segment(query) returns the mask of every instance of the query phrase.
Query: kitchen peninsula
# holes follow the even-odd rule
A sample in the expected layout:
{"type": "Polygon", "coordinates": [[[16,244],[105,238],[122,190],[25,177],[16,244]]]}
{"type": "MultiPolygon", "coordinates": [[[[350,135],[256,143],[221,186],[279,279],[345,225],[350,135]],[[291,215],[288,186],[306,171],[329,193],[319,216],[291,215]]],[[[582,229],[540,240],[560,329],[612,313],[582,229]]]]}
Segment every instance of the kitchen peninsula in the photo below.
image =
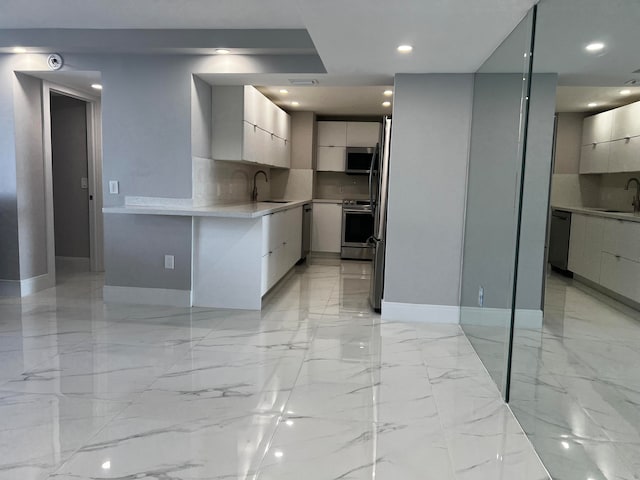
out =
{"type": "Polygon", "coordinates": [[[302,229],[302,205],[310,200],[302,200],[283,203],[261,202],[195,207],[178,207],[162,205],[129,205],[103,208],[105,214],[180,216],[192,217],[192,263],[191,306],[260,310],[262,303],[262,298],[293,266],[301,257],[302,229]]]}

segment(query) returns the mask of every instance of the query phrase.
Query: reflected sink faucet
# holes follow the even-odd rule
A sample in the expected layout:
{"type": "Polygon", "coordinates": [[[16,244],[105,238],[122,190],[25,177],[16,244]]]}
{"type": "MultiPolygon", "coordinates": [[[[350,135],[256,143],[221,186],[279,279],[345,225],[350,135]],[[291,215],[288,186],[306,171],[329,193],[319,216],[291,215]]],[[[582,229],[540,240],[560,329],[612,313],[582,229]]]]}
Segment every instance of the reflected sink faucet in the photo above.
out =
{"type": "Polygon", "coordinates": [[[254,175],[253,180],[253,187],[251,197],[252,202],[256,202],[258,198],[258,191],[256,183],[257,175],[261,173],[265,176],[265,180],[268,184],[268,178],[266,172],[262,170],[258,170],[254,175]]]}
{"type": "Polygon", "coordinates": [[[634,211],[634,214],[638,214],[640,211],[640,180],[634,177],[635,178],[630,178],[627,182],[625,188],[625,190],[629,190],[630,184],[633,182],[637,183],[636,184],[636,193],[632,202],[633,207],[634,211]]]}

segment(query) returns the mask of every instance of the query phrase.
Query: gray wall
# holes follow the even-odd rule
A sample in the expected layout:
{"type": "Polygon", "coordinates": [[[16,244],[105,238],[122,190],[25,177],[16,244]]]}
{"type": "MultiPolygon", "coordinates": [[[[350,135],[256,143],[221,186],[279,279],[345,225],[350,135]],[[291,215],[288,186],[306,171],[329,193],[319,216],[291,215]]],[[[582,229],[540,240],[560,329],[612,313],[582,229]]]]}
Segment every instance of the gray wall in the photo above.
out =
{"type": "Polygon", "coordinates": [[[314,169],[316,153],[315,142],[317,126],[316,121],[316,116],[314,112],[291,112],[291,169],[314,169]]]}
{"type": "MultiPolygon", "coordinates": [[[[510,308],[515,257],[515,241],[521,159],[518,141],[522,74],[476,74],[474,94],[473,124],[471,142],[461,301],[461,306],[478,307],[478,290],[481,285],[484,289],[484,308],[510,308]]],[[[518,308],[527,309],[540,309],[544,252],[555,103],[556,76],[536,74],[533,79],[527,150],[521,243],[518,308]]]]}
{"type": "Polygon", "coordinates": [[[558,119],[556,149],[556,155],[554,169],[554,174],[579,174],[579,163],[581,150],[583,121],[586,113],[558,113],[558,119]]]}
{"type": "Polygon", "coordinates": [[[0,55],[0,89],[3,93],[0,97],[0,230],[0,280],[18,280],[20,276],[17,197],[14,107],[13,102],[14,76],[12,72],[11,55],[0,55]]]}
{"type": "Polygon", "coordinates": [[[192,76],[191,95],[191,121],[192,155],[205,158],[211,158],[212,106],[212,93],[211,86],[195,75],[192,76]]]}
{"type": "Polygon", "coordinates": [[[104,218],[105,232],[105,285],[186,290],[191,289],[191,235],[192,223],[190,217],[176,217],[106,214],[104,218]],[[175,270],[164,269],[164,254],[175,255],[175,270]]]}
{"type": "Polygon", "coordinates": [[[520,241],[519,270],[516,309],[541,309],[543,281],[545,270],[545,247],[547,223],[549,210],[549,195],[552,161],[553,130],[556,100],[557,74],[537,74],[532,75],[532,86],[528,128],[525,178],[522,205],[522,227],[520,241]]]}
{"type": "Polygon", "coordinates": [[[81,178],[88,178],[86,102],[61,95],[51,95],[51,141],[54,208],[55,256],[90,258],[89,209],[88,189],[81,188],[81,178]]]}
{"type": "Polygon", "coordinates": [[[474,100],[469,169],[461,302],[461,306],[478,306],[478,290],[481,285],[484,289],[484,307],[505,308],[510,306],[513,276],[516,221],[516,183],[521,160],[519,147],[520,105],[522,86],[522,74],[476,74],[474,84],[474,100]]]}
{"type": "Polygon", "coordinates": [[[44,175],[43,140],[42,129],[42,96],[41,81],[28,75],[16,74],[14,85],[15,140],[17,189],[19,251],[20,267],[20,279],[26,279],[47,273],[47,250],[44,175]]]}
{"type": "Polygon", "coordinates": [[[461,74],[427,74],[423,75],[401,74],[395,76],[392,144],[391,152],[384,301],[392,302],[459,306],[459,294],[468,153],[472,104],[473,75],[461,74]]]}

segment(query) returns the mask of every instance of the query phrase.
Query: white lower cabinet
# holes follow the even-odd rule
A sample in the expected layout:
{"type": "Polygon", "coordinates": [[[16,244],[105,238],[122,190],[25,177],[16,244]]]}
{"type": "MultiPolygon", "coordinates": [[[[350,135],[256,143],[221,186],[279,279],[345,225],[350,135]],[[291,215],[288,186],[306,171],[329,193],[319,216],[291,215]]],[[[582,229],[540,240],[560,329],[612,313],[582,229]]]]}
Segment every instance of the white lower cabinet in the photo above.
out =
{"type": "Polygon", "coordinates": [[[597,283],[600,275],[601,254],[603,241],[603,226],[605,219],[599,217],[576,214],[572,215],[568,265],[569,270],[577,274],[597,283]]]}
{"type": "Polygon", "coordinates": [[[620,256],[616,256],[608,253],[602,253],[602,271],[600,284],[606,288],[626,297],[638,302],[640,301],[640,263],[632,261],[620,256]]]}
{"type": "Polygon", "coordinates": [[[341,247],[342,223],[342,207],[341,203],[326,203],[314,202],[313,209],[312,246],[312,251],[317,252],[340,253],[341,247]]]}
{"type": "Polygon", "coordinates": [[[573,213],[572,217],[569,250],[569,270],[635,302],[640,302],[640,223],[573,213]]]}
{"type": "Polygon", "coordinates": [[[301,258],[302,238],[302,207],[297,207],[264,216],[262,220],[262,253],[261,290],[262,296],[277,283],[293,266],[301,258]]]}

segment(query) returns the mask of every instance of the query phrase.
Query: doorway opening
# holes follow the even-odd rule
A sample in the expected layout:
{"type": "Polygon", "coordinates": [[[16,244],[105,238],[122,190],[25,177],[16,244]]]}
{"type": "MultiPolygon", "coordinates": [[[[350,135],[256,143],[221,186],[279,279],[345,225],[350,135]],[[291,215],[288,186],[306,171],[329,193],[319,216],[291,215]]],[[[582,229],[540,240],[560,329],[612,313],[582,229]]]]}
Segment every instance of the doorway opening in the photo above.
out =
{"type": "Polygon", "coordinates": [[[101,145],[100,98],[80,91],[46,82],[43,85],[43,109],[46,176],[45,183],[47,203],[47,261],[54,278],[58,284],[61,273],[64,277],[78,273],[103,270],[101,179],[101,145]]]}

